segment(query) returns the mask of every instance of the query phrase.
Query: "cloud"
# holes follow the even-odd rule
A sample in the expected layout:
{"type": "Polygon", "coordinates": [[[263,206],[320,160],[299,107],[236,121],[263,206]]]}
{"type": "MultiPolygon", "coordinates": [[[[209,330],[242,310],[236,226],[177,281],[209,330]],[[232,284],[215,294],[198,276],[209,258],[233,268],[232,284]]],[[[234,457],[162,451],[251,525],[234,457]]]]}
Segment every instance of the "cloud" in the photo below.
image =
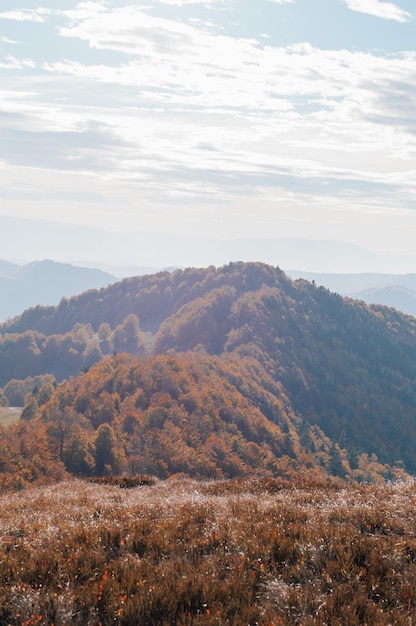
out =
{"type": "MultiPolygon", "coordinates": [[[[71,22],[61,29],[61,35],[86,40],[92,48],[121,52],[131,59],[116,66],[86,65],[72,60],[46,64],[44,68],[53,73],[68,74],[94,81],[139,87],[147,106],[183,107],[190,110],[238,111],[240,115],[248,115],[248,111],[256,111],[255,115],[285,114],[288,126],[300,119],[322,123],[318,116],[334,123],[343,116],[350,130],[362,119],[399,118],[404,107],[409,104],[416,87],[414,72],[415,54],[411,52],[383,57],[359,52],[322,50],[304,42],[284,48],[246,38],[237,38],[215,33],[209,29],[153,16],[132,7],[122,9],[81,16],[71,13],[71,22]]],[[[409,116],[401,125],[414,132],[415,124],[409,116]]]]}
{"type": "Polygon", "coordinates": [[[384,2],[380,0],[343,0],[348,8],[354,11],[371,15],[384,19],[397,21],[402,23],[409,22],[412,16],[409,12],[402,9],[395,4],[388,2],[384,2]]]}
{"type": "MultiPolygon", "coordinates": [[[[187,196],[199,196],[198,183],[204,172],[211,172],[219,186],[211,183],[212,193],[218,198],[245,176],[249,180],[273,168],[284,168],[281,177],[334,179],[340,181],[339,171],[350,171],[349,181],[367,179],[375,175],[378,181],[388,180],[392,159],[401,160],[400,167],[410,159],[408,138],[415,130],[412,107],[415,89],[414,67],[416,56],[412,53],[386,57],[343,50],[325,51],[307,44],[299,44],[284,48],[264,44],[252,39],[235,38],[217,34],[207,29],[156,17],[133,7],[112,11],[75,15],[62,31],[64,36],[84,39],[93,48],[124,52],[127,56],[126,62],[116,65],[87,65],[73,61],[45,64],[44,68],[56,77],[70,76],[81,84],[101,84],[109,95],[117,84],[117,101],[131,104],[122,111],[101,108],[89,114],[112,127],[115,133],[132,147],[120,151],[111,168],[113,178],[133,181],[138,171],[157,179],[166,193],[177,193],[184,183],[187,196]],[[200,150],[201,145],[214,146],[215,150],[200,150]],[[334,161],[340,165],[336,173],[333,168],[334,161]]],[[[259,195],[266,179],[260,176],[253,188],[259,195]]],[[[203,184],[205,196],[210,197],[209,186],[203,184]]],[[[269,180],[277,182],[275,172],[269,180]]]]}
{"type": "MultiPolygon", "coordinates": [[[[160,4],[162,4],[181,7],[181,6],[202,4],[204,6],[211,6],[217,3],[223,2],[225,0],[158,0],[160,4]]],[[[285,0],[288,1],[293,1],[291,0],[285,0]]]]}
{"type": "Polygon", "coordinates": [[[101,49],[116,50],[130,54],[150,55],[155,52],[160,53],[163,48],[166,52],[171,48],[177,51],[182,38],[185,44],[192,28],[182,23],[151,16],[144,12],[132,7],[106,12],[98,12],[81,9],[65,12],[71,19],[69,25],[60,29],[60,35],[64,37],[70,37],[88,41],[92,48],[101,49]]]}
{"type": "Polygon", "coordinates": [[[7,55],[4,62],[0,60],[0,67],[4,69],[8,69],[21,70],[35,67],[35,63],[29,59],[19,59],[11,55],[7,55]]]}
{"type": "Polygon", "coordinates": [[[15,40],[8,38],[9,37],[0,36],[0,42],[3,43],[14,44],[18,44],[19,42],[15,40]]]}
{"type": "Polygon", "coordinates": [[[42,15],[42,11],[34,10],[11,10],[11,11],[0,12],[0,19],[6,19],[18,21],[44,22],[46,18],[42,15]]]}
{"type": "MultiPolygon", "coordinates": [[[[305,42],[285,47],[272,45],[269,40],[229,36],[204,22],[183,22],[157,16],[153,9],[130,5],[111,9],[107,3],[85,1],[70,11],[60,11],[57,32],[66,39],[64,49],[69,58],[52,57],[35,70],[21,88],[32,91],[21,96],[16,80],[0,87],[0,110],[5,116],[0,125],[4,156],[15,167],[47,169],[53,186],[53,171],[68,177],[82,174],[113,189],[111,197],[118,206],[118,194],[132,205],[163,206],[173,204],[207,206],[214,203],[266,202],[271,216],[276,204],[337,207],[343,210],[352,204],[370,209],[388,207],[405,211],[414,200],[415,186],[414,157],[416,128],[414,115],[416,84],[414,51],[387,55],[341,50],[324,50],[305,42]]],[[[18,65],[18,60],[9,57],[8,63],[18,65]]]]}
{"type": "Polygon", "coordinates": [[[52,130],[45,127],[41,130],[27,130],[21,115],[8,116],[8,123],[0,125],[0,145],[2,145],[2,155],[10,164],[30,166],[36,161],[36,167],[58,170],[95,172],[107,171],[111,165],[118,148],[123,148],[123,142],[112,134],[112,129],[94,122],[86,123],[83,127],[65,132],[52,130]]]}

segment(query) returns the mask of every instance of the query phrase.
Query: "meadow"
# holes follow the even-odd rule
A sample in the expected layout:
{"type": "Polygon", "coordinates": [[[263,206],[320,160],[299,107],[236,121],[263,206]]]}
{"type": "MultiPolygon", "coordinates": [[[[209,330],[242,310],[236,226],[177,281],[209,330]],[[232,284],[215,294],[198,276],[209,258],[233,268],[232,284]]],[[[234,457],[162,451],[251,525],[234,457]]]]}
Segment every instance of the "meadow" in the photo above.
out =
{"type": "Polygon", "coordinates": [[[0,625],[142,625],[260,625],[403,626],[416,623],[416,483],[411,479],[390,484],[352,485],[294,482],[271,479],[254,479],[208,482],[179,478],[166,481],[149,480],[92,482],[73,480],[0,496],[0,625]]]}
{"type": "Polygon", "coordinates": [[[22,408],[6,407],[0,407],[0,426],[6,427],[19,421],[22,412],[22,408]]]}

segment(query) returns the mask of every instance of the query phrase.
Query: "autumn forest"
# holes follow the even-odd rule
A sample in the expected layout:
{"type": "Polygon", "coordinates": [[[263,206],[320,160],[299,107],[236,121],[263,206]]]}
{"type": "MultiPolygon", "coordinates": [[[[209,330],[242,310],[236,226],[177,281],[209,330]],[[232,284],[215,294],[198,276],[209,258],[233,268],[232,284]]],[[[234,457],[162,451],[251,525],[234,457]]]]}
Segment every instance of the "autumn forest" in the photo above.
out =
{"type": "Polygon", "coordinates": [[[374,490],[387,502],[386,488],[411,491],[416,465],[413,442],[416,436],[416,319],[389,308],[349,300],[305,280],[291,281],[280,269],[260,263],[232,263],[223,267],[193,268],[126,279],[102,289],[88,291],[50,307],[37,306],[0,325],[0,407],[20,407],[20,418],[0,430],[0,490],[4,507],[17,507],[29,497],[35,518],[54,490],[74,489],[70,515],[84,520],[80,494],[92,519],[112,521],[106,540],[85,522],[66,531],[68,542],[77,544],[76,533],[84,533],[96,556],[84,555],[85,568],[98,572],[94,584],[81,562],[43,568],[27,542],[34,532],[44,542],[48,523],[39,521],[29,532],[27,524],[2,520],[4,557],[1,572],[5,592],[0,624],[175,624],[377,624],[400,623],[399,615],[414,616],[416,594],[406,595],[405,585],[413,585],[415,527],[398,524],[399,510],[371,515],[364,502],[374,490]],[[156,500],[153,514],[144,502],[139,518],[157,521],[175,543],[175,532],[160,512],[167,502],[194,495],[199,504],[191,515],[182,508],[175,523],[188,553],[171,554],[172,544],[164,546],[119,518],[125,502],[137,492],[156,500]],[[195,587],[195,598],[178,600],[179,578],[172,584],[177,604],[148,603],[151,563],[162,569],[181,561],[187,578],[206,567],[224,589],[216,595],[207,582],[195,587]],[[371,541],[376,534],[385,537],[393,559],[403,562],[396,600],[389,596],[389,575],[371,541]],[[225,500],[235,508],[236,525],[246,523],[263,538],[257,548],[242,529],[238,539],[230,529],[218,530],[225,500]],[[327,502],[316,535],[300,528],[323,499],[327,502]],[[16,549],[31,554],[33,572],[21,579],[12,552],[16,549]],[[355,585],[357,594],[356,620],[348,622],[342,607],[355,585]],[[278,522],[270,499],[277,497],[289,528],[298,529],[283,539],[285,522],[278,522]],[[338,577],[346,592],[336,602],[330,580],[338,577]],[[124,562],[140,558],[127,584],[124,562]],[[325,536],[327,555],[318,558],[314,546],[325,536]],[[362,507],[352,512],[341,504],[356,496],[362,507]],[[77,588],[76,576],[90,580],[83,593],[77,588]],[[354,547],[348,553],[338,543],[349,536],[354,547]],[[241,590],[241,598],[230,604],[230,587],[241,590]],[[146,601],[135,584],[145,579],[146,601]],[[333,557],[339,560],[337,572],[327,565],[333,557]],[[248,587],[252,596],[248,604],[242,600],[248,587]],[[404,537],[401,550],[391,537],[404,537]],[[245,498],[248,508],[239,510],[239,498],[245,498]],[[46,581],[47,590],[35,586],[38,579],[46,581]],[[369,589],[379,586],[379,600],[369,589]],[[18,605],[22,621],[14,618],[18,605]],[[263,513],[255,519],[256,505],[263,513]],[[150,568],[145,575],[136,568],[150,568]],[[33,602],[27,605],[29,588],[33,602]]]}
{"type": "Polygon", "coordinates": [[[2,433],[1,480],[4,485],[25,484],[68,473],[79,477],[108,474],[148,473],[164,479],[177,473],[199,478],[233,478],[252,474],[284,478],[300,475],[366,481],[394,478],[416,470],[413,452],[416,360],[416,320],[392,309],[348,300],[305,281],[291,281],[279,269],[261,264],[234,263],[221,268],[191,269],[123,280],[105,289],[86,292],[52,307],[35,307],[1,326],[0,345],[0,402],[4,405],[24,407],[20,422],[2,433]]]}

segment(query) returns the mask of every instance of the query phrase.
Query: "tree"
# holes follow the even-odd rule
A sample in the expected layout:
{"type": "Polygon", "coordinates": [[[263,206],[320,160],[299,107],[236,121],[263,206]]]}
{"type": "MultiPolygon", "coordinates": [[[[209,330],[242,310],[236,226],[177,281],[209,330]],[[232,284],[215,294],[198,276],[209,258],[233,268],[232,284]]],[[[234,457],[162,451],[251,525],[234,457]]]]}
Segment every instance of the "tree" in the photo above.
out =
{"type": "Polygon", "coordinates": [[[145,343],[143,334],[140,330],[139,318],[134,314],[130,314],[115,329],[112,336],[112,341],[114,352],[126,352],[132,354],[138,354],[143,352],[145,343]]]}
{"type": "Polygon", "coordinates": [[[116,437],[113,429],[107,422],[99,426],[96,437],[94,447],[94,458],[97,475],[102,475],[114,473],[118,473],[119,467],[116,442],[116,437]]]}
{"type": "Polygon", "coordinates": [[[55,386],[54,383],[50,382],[48,383],[47,383],[41,387],[38,394],[37,399],[39,406],[41,406],[45,404],[49,401],[53,394],[55,390],[55,386]]]}
{"type": "Polygon", "coordinates": [[[92,447],[86,438],[86,431],[76,424],[71,432],[70,438],[66,447],[63,451],[63,461],[67,470],[77,476],[88,476],[94,473],[94,460],[92,452],[92,447]]]}
{"type": "Polygon", "coordinates": [[[68,443],[72,434],[76,420],[76,415],[73,409],[69,408],[65,408],[62,412],[55,414],[52,420],[48,423],[47,428],[48,435],[53,445],[56,449],[57,455],[60,461],[64,462],[64,453],[65,447],[68,443]]]}
{"type": "Polygon", "coordinates": [[[37,398],[32,397],[26,405],[23,410],[21,414],[21,419],[24,420],[29,420],[33,419],[36,415],[38,410],[38,403],[36,399],[37,398]]]}
{"type": "Polygon", "coordinates": [[[85,371],[89,370],[93,365],[101,360],[103,356],[102,352],[99,345],[94,342],[90,342],[87,346],[83,354],[82,370],[85,371]]]}
{"type": "Polygon", "coordinates": [[[112,335],[112,331],[111,326],[105,322],[99,325],[98,332],[99,346],[101,350],[102,354],[106,355],[110,353],[111,346],[110,341],[112,335]]]}

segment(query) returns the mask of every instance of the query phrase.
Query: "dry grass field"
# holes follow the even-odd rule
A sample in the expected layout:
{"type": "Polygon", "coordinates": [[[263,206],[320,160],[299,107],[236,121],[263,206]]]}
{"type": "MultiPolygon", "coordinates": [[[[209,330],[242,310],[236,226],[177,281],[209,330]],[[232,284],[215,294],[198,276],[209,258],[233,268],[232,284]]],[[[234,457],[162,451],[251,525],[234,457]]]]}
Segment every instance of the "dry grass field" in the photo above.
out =
{"type": "Polygon", "coordinates": [[[249,625],[408,626],[416,623],[416,483],[412,480],[378,486],[299,484],[267,479],[203,483],[180,478],[133,487],[134,483],[97,484],[76,480],[0,496],[0,625],[146,625],[249,625]]]}
{"type": "Polygon", "coordinates": [[[19,421],[22,410],[21,408],[5,407],[0,407],[0,426],[8,426],[11,424],[18,422],[19,421]]]}

